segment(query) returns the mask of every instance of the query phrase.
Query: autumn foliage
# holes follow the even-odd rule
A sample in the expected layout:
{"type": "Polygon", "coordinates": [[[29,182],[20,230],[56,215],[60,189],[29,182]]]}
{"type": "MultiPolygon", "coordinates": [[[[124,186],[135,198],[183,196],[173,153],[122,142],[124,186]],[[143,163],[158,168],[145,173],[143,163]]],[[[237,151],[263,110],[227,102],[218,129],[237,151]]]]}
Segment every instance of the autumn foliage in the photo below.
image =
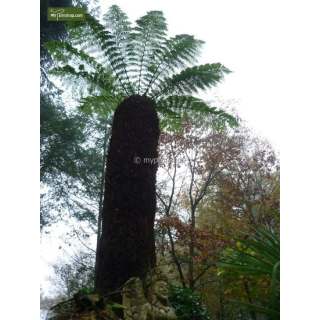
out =
{"type": "Polygon", "coordinates": [[[248,300],[248,295],[257,286],[268,292],[269,285],[264,276],[252,277],[240,275],[231,269],[226,272],[220,265],[221,253],[238,247],[233,237],[247,238],[240,231],[254,232],[253,228],[262,227],[279,231],[279,223],[275,216],[275,212],[279,212],[280,200],[280,166],[278,157],[269,142],[257,137],[243,123],[239,128],[227,130],[208,130],[185,123],[183,133],[162,133],[160,137],[160,170],[157,194],[158,198],[158,212],[156,226],[158,257],[159,263],[167,266],[172,281],[204,296],[207,306],[211,309],[214,319],[220,319],[232,314],[244,315],[249,313],[236,306],[234,300],[248,300]]]}

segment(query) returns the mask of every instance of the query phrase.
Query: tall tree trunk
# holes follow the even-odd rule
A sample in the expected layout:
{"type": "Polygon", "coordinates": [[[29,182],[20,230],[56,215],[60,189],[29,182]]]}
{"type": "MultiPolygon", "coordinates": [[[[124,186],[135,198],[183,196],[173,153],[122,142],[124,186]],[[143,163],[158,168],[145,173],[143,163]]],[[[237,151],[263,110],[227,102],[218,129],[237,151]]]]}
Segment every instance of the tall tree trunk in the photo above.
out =
{"type": "Polygon", "coordinates": [[[157,158],[157,152],[159,133],[159,123],[154,101],[146,97],[135,95],[124,100],[115,111],[111,138],[108,150],[104,200],[102,215],[102,233],[98,253],[96,289],[99,294],[105,294],[110,291],[114,291],[124,284],[131,277],[136,276],[151,268],[156,266],[154,230],[154,222],[156,207],[156,195],[155,191],[157,164],[144,162],[145,158],[157,158]]]}
{"type": "Polygon", "coordinates": [[[98,257],[97,253],[99,249],[100,240],[101,236],[102,220],[103,197],[104,186],[105,182],[105,170],[106,160],[107,146],[107,142],[109,138],[109,134],[107,134],[108,128],[107,130],[108,124],[106,120],[105,127],[104,135],[103,150],[103,155],[101,171],[101,176],[99,198],[99,210],[98,217],[97,240],[96,251],[95,272],[95,280],[97,276],[97,264],[98,262],[97,257],[98,257]]]}

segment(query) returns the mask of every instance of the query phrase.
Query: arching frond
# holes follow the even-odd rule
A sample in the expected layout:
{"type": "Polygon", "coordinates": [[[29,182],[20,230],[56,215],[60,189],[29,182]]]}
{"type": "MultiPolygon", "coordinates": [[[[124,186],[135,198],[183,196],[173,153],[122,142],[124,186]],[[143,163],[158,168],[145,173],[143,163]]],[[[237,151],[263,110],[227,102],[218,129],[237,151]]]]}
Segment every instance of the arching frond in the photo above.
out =
{"type": "MultiPolygon", "coordinates": [[[[68,29],[70,37],[71,40],[73,45],[79,47],[87,53],[88,53],[93,50],[97,51],[101,50],[101,47],[97,44],[96,39],[96,38],[92,32],[92,29],[91,29],[86,21],[68,21],[68,29]]],[[[85,17],[90,20],[91,16],[92,15],[86,14],[85,17]]]]}
{"type": "Polygon", "coordinates": [[[85,64],[94,69],[95,72],[103,74],[106,73],[105,68],[92,57],[90,56],[82,50],[79,50],[72,46],[70,43],[66,42],[52,41],[54,42],[46,43],[45,46],[46,48],[56,61],[62,62],[68,65],[72,61],[80,65],[85,64]]]}
{"type": "Polygon", "coordinates": [[[164,103],[163,105],[160,105],[160,108],[157,104],[157,109],[159,117],[160,123],[160,130],[164,130],[172,132],[178,132],[182,133],[183,131],[182,129],[183,119],[178,112],[173,111],[170,107],[169,109],[164,103]]]}
{"type": "Polygon", "coordinates": [[[237,122],[234,117],[222,110],[219,110],[214,107],[210,107],[202,100],[191,96],[181,95],[176,95],[158,100],[157,105],[157,110],[160,116],[161,126],[167,130],[172,131],[182,131],[182,120],[185,119],[196,125],[203,125],[217,129],[221,129],[225,128],[227,124],[231,126],[236,126],[237,122]]]}
{"type": "Polygon", "coordinates": [[[198,89],[204,90],[211,87],[215,85],[223,79],[224,74],[232,72],[218,62],[213,64],[207,64],[185,69],[181,73],[174,75],[170,78],[166,78],[162,81],[157,89],[152,92],[151,96],[156,99],[160,96],[165,96],[173,93],[178,94],[189,94],[198,93],[198,89]]]}
{"type": "MultiPolygon", "coordinates": [[[[73,66],[67,65],[63,67],[57,67],[51,70],[50,70],[49,74],[58,77],[65,80],[70,80],[65,82],[67,86],[72,84],[72,81],[76,81],[79,79],[83,79],[90,87],[89,91],[96,89],[100,92],[108,91],[109,92],[114,92],[115,95],[117,91],[109,75],[105,74],[101,74],[93,72],[93,73],[84,70],[83,65],[79,65],[77,71],[73,66]]],[[[77,85],[77,82],[73,83],[77,85]]]]}
{"type": "MultiPolygon", "coordinates": [[[[97,44],[101,49],[101,51],[105,57],[112,69],[115,77],[119,82],[123,90],[129,95],[134,93],[134,90],[130,82],[128,74],[128,55],[125,54],[125,49],[128,45],[127,41],[129,38],[128,32],[126,27],[122,28],[115,28],[115,30],[110,31],[105,28],[99,21],[90,15],[86,15],[86,19],[85,24],[90,28],[91,32],[94,37],[97,44]]],[[[76,23],[70,24],[70,28],[74,30],[77,28],[82,28],[84,22],[80,23],[76,23]]],[[[120,12],[115,13],[110,8],[110,19],[116,19],[120,12]]],[[[122,22],[126,21],[126,17],[123,12],[122,22]]]]}
{"type": "Polygon", "coordinates": [[[111,95],[105,94],[107,95],[95,96],[88,96],[80,100],[80,108],[82,108],[85,112],[90,114],[95,113],[103,115],[106,115],[113,114],[118,104],[124,98],[120,95],[117,100],[113,95],[111,95]]]}
{"type": "Polygon", "coordinates": [[[164,77],[169,75],[175,72],[175,70],[186,68],[188,64],[195,63],[197,62],[196,58],[200,53],[200,51],[205,41],[195,39],[194,37],[189,35],[184,34],[182,35],[178,35],[174,37],[167,40],[161,53],[161,56],[155,56],[154,62],[149,68],[149,72],[152,74],[150,79],[145,79],[149,81],[148,82],[146,87],[145,94],[147,94],[151,87],[155,84],[160,80],[161,81],[164,77]]]}

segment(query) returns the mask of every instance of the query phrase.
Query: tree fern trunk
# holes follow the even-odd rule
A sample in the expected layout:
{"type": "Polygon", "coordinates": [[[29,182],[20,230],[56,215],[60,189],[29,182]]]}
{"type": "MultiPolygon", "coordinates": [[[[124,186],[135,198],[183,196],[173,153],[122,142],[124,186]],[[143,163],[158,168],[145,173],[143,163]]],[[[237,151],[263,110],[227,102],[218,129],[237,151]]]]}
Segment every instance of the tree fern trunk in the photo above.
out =
{"type": "Polygon", "coordinates": [[[159,122],[155,108],[155,102],[149,98],[135,95],[124,100],[115,111],[111,138],[107,158],[107,165],[105,181],[105,191],[102,218],[102,234],[98,252],[96,286],[97,292],[101,294],[116,290],[121,286],[131,277],[136,276],[148,269],[156,266],[154,231],[154,222],[156,207],[156,198],[155,189],[157,164],[144,163],[144,158],[158,158],[157,150],[159,134],[159,122]]]}

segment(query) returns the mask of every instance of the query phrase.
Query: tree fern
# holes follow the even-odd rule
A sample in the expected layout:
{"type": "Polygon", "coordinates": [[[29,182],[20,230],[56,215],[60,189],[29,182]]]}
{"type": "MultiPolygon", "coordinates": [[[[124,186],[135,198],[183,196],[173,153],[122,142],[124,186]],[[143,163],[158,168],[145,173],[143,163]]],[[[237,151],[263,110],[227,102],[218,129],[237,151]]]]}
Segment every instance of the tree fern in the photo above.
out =
{"type": "MultiPolygon", "coordinates": [[[[219,63],[191,66],[196,62],[204,43],[190,35],[182,34],[171,38],[167,38],[167,23],[161,11],[151,11],[136,21],[136,26],[132,27],[127,15],[117,5],[113,5],[103,17],[102,23],[92,16],[86,14],[86,21],[70,22],[69,27],[71,42],[53,42],[46,45],[47,49],[62,66],[52,70],[51,75],[63,77],[67,80],[65,84],[74,85],[74,79],[81,79],[89,85],[90,98],[82,97],[81,106],[92,108],[94,103],[93,94],[98,95],[97,103],[101,106],[101,97],[105,96],[109,102],[112,95],[116,104],[123,98],[134,94],[147,95],[156,101],[161,121],[161,127],[173,130],[180,130],[182,120],[188,117],[199,123],[211,126],[216,122],[216,127],[221,127],[227,123],[231,125],[236,125],[235,119],[230,115],[211,107],[200,100],[192,99],[192,95],[211,88],[223,80],[225,74],[231,73],[228,69],[219,63]],[[84,67],[76,69],[75,64],[84,67]]],[[[110,112],[115,108],[109,108],[110,112]]]]}
{"type": "Polygon", "coordinates": [[[154,239],[154,222],[156,207],[156,198],[155,189],[157,166],[143,164],[139,166],[134,163],[134,156],[156,158],[159,135],[159,116],[161,121],[160,127],[170,130],[180,130],[184,119],[205,125],[221,127],[227,124],[236,125],[235,119],[223,111],[211,107],[200,99],[191,95],[215,86],[230,71],[219,63],[194,66],[204,42],[188,35],[180,35],[168,39],[166,21],[161,11],[151,11],[136,21],[136,26],[132,27],[126,14],[117,6],[113,4],[101,22],[87,14],[85,22],[69,22],[70,43],[55,43],[47,44],[48,49],[60,64],[50,74],[67,79],[66,83],[81,90],[81,82],[88,86],[79,99],[80,106],[89,111],[106,114],[114,112],[113,123],[107,158],[104,201],[102,213],[102,232],[97,257],[96,290],[102,295],[117,289],[130,278],[156,266],[156,259],[154,239]]]}

